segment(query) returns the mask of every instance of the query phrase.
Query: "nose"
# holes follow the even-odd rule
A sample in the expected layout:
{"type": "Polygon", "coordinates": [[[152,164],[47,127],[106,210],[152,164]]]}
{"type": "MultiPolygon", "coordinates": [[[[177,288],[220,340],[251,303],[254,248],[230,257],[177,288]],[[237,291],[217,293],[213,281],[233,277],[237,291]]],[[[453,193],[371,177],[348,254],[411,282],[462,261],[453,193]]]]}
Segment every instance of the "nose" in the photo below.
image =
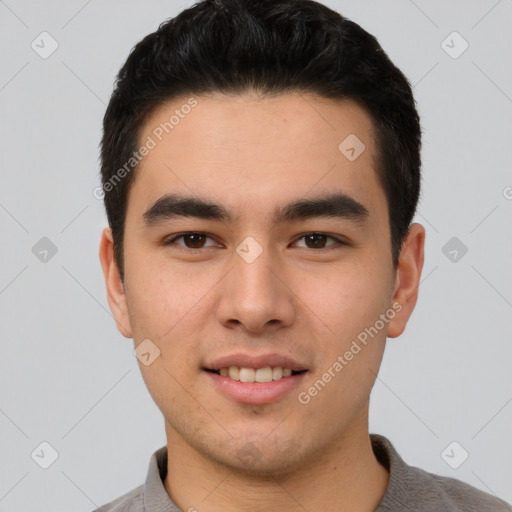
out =
{"type": "Polygon", "coordinates": [[[234,255],[232,269],[222,281],[217,312],[218,320],[224,327],[231,328],[242,326],[247,332],[260,333],[275,331],[292,324],[296,315],[296,311],[294,295],[282,269],[269,249],[264,249],[254,261],[246,259],[238,254],[234,255]]]}

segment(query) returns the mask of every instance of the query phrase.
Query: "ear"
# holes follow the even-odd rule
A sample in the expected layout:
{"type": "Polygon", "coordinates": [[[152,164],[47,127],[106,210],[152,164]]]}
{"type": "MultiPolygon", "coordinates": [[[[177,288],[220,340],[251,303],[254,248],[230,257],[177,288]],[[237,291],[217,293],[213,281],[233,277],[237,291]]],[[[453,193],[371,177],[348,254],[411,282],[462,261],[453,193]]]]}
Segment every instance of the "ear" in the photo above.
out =
{"type": "Polygon", "coordinates": [[[114,255],[114,248],[112,232],[110,227],[103,229],[100,245],[99,256],[104,275],[106,285],[108,302],[116,322],[117,327],[121,334],[128,338],[132,338],[132,330],[130,325],[126,297],[124,287],[114,255]]]}
{"type": "Polygon", "coordinates": [[[388,337],[392,338],[400,336],[405,329],[407,322],[413,311],[417,301],[419,284],[424,261],[425,228],[421,225],[416,223],[410,226],[408,234],[404,242],[400,253],[399,262],[396,275],[393,299],[392,303],[397,305],[394,309],[398,312],[393,319],[389,322],[388,337]]]}

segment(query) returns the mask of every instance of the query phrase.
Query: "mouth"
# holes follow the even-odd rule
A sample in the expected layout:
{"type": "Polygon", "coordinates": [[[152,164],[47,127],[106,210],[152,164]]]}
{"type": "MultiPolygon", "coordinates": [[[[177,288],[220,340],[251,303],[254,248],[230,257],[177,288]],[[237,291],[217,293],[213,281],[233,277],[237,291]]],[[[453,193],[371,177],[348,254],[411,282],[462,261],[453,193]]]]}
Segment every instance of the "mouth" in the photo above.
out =
{"type": "Polygon", "coordinates": [[[239,353],[224,356],[210,362],[201,368],[203,374],[209,378],[209,385],[212,385],[214,390],[230,400],[243,404],[262,405],[275,403],[290,395],[293,391],[299,389],[310,370],[303,364],[283,355],[275,354],[256,354],[239,353]]]}
{"type": "Polygon", "coordinates": [[[290,368],[285,368],[278,366],[273,367],[269,366],[258,368],[231,366],[228,367],[224,367],[217,370],[213,369],[204,368],[205,371],[216,374],[220,376],[229,378],[231,380],[246,383],[267,383],[275,381],[279,381],[287,377],[298,375],[307,372],[307,370],[293,370],[290,368]]]}

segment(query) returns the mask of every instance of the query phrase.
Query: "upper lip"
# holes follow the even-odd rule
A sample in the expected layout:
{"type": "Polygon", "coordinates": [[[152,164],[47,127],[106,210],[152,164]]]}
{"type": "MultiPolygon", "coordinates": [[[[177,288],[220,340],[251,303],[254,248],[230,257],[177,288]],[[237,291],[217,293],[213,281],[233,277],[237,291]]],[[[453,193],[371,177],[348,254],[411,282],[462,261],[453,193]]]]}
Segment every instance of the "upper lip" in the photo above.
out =
{"type": "Polygon", "coordinates": [[[232,366],[257,369],[267,367],[277,367],[288,368],[294,371],[302,371],[308,369],[305,365],[286,356],[274,353],[260,354],[258,355],[242,353],[236,353],[216,358],[208,363],[204,368],[211,370],[218,370],[232,366]]]}

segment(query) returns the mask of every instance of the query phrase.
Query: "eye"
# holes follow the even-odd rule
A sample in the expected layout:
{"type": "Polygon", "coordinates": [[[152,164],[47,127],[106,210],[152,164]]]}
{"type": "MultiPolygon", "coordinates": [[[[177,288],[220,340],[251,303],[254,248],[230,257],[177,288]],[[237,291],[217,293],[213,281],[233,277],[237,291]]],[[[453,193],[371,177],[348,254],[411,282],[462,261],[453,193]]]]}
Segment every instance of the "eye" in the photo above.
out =
{"type": "Polygon", "coordinates": [[[217,245],[215,244],[205,245],[205,241],[208,239],[213,240],[213,239],[204,233],[196,232],[187,232],[175,236],[170,239],[164,241],[162,245],[173,245],[173,244],[190,249],[203,249],[201,248],[217,245]],[[176,242],[181,239],[184,243],[178,243],[176,242]]]}
{"type": "MultiPolygon", "coordinates": [[[[188,249],[194,250],[217,246],[218,247],[213,238],[204,233],[198,232],[186,232],[174,236],[162,242],[163,246],[176,245],[188,249]],[[207,239],[214,243],[206,244],[207,239]],[[181,244],[177,242],[181,240],[181,244]]],[[[340,245],[348,245],[344,242],[336,237],[322,233],[314,232],[302,235],[295,243],[295,246],[306,248],[319,250],[323,249],[327,249],[333,246],[340,245]],[[304,240],[304,245],[297,245],[300,240],[304,240]],[[332,243],[328,244],[328,240],[332,240],[332,243]]]]}
{"type": "Polygon", "coordinates": [[[334,245],[346,245],[343,241],[335,237],[322,233],[318,233],[309,233],[301,236],[298,240],[305,240],[305,245],[301,247],[317,249],[322,249],[330,247],[334,245]],[[335,242],[326,246],[326,239],[330,239],[335,242]]]}

